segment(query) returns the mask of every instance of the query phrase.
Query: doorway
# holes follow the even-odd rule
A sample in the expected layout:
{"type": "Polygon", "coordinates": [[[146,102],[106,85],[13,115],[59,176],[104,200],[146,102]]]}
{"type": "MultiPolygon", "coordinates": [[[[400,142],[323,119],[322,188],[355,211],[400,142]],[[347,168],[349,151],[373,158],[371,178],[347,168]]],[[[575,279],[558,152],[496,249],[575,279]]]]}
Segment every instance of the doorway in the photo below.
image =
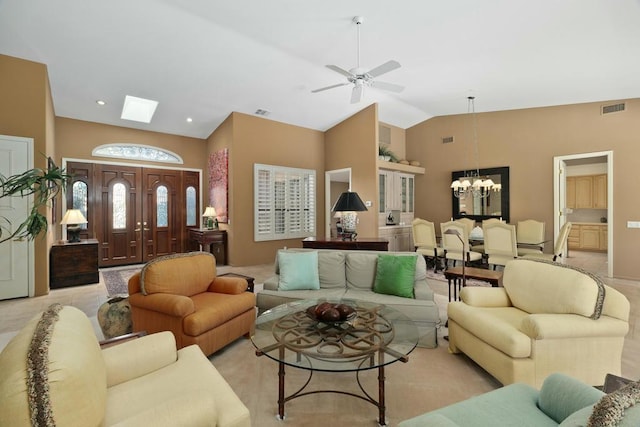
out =
{"type": "MultiPolygon", "coordinates": [[[[34,296],[34,241],[16,238],[0,243],[0,300],[30,296],[34,296]]],[[[21,173],[33,167],[33,149],[34,142],[32,138],[5,136],[0,136],[0,174],[6,177],[21,173]]],[[[15,229],[28,216],[33,200],[33,195],[22,197],[5,197],[0,200],[0,224],[3,236],[10,235],[15,229]]]]}
{"type": "Polygon", "coordinates": [[[558,235],[560,227],[567,221],[593,223],[606,223],[606,236],[602,235],[601,247],[606,248],[607,270],[607,277],[613,277],[613,222],[614,218],[613,203],[613,151],[608,151],[578,154],[554,157],[554,209],[556,213],[554,221],[554,237],[558,235]],[[574,209],[567,206],[567,176],[579,176],[596,175],[606,174],[606,208],[585,210],[574,209]]]}
{"type": "Polygon", "coordinates": [[[342,169],[327,171],[325,173],[325,237],[328,238],[334,237],[336,221],[331,210],[338,198],[342,193],[351,189],[351,168],[342,169]]]}
{"type": "Polygon", "coordinates": [[[183,252],[189,249],[188,228],[199,226],[200,198],[200,172],[196,171],[135,166],[107,163],[92,163],[69,161],[65,166],[73,177],[67,192],[66,208],[80,209],[88,220],[88,226],[81,231],[81,238],[96,238],[99,242],[98,266],[103,267],[143,263],[159,256],[183,252]]]}

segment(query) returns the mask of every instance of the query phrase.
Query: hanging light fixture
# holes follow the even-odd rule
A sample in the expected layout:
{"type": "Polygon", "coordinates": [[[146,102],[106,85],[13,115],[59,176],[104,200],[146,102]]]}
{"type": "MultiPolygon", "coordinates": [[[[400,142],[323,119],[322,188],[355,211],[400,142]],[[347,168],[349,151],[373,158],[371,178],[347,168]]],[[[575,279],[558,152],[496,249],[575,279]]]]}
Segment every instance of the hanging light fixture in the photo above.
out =
{"type": "Polygon", "coordinates": [[[464,198],[471,194],[476,198],[486,198],[492,191],[497,192],[501,191],[501,184],[495,184],[488,176],[485,180],[480,176],[479,169],[478,141],[475,108],[475,97],[469,95],[468,100],[468,113],[472,116],[473,140],[475,151],[476,166],[475,170],[464,170],[464,176],[459,179],[455,179],[450,186],[453,190],[454,196],[458,198],[464,198]]]}

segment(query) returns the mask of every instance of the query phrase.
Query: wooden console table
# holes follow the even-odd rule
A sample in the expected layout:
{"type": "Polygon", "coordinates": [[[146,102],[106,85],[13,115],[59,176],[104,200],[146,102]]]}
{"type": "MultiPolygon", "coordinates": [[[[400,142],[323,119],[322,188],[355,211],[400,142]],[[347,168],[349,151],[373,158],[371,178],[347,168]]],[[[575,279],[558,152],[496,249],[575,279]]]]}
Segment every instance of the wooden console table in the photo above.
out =
{"type": "Polygon", "coordinates": [[[98,240],[94,239],[86,239],[79,242],[70,243],[68,242],[53,244],[50,251],[50,288],[52,289],[86,284],[99,283],[98,260],[98,240]]]}
{"type": "Polygon", "coordinates": [[[303,248],[324,249],[355,250],[365,250],[388,251],[389,240],[382,238],[358,238],[354,240],[343,240],[339,238],[323,239],[318,239],[313,237],[309,237],[302,240],[303,248]]]}
{"type": "Polygon", "coordinates": [[[203,251],[210,252],[215,256],[217,265],[226,265],[227,239],[227,234],[226,230],[199,228],[201,229],[193,228],[189,228],[189,239],[195,241],[201,245],[203,251]]]}

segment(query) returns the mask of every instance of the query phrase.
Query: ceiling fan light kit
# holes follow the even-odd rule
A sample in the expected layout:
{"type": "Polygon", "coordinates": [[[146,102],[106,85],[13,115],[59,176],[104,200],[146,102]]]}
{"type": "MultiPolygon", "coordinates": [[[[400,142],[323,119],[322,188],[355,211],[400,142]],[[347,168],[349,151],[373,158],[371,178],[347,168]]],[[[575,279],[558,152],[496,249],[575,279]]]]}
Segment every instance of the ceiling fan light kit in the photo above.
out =
{"type": "Polygon", "coordinates": [[[368,70],[360,66],[360,26],[364,21],[364,17],[360,16],[355,16],[352,21],[357,25],[357,66],[348,71],[335,65],[327,65],[328,68],[348,78],[346,82],[340,83],[313,90],[310,92],[315,93],[347,85],[353,84],[351,99],[352,104],[360,102],[362,99],[365,87],[371,87],[398,93],[405,89],[404,87],[393,83],[381,82],[374,80],[376,77],[402,67],[397,61],[393,60],[388,61],[370,70],[368,70]]]}

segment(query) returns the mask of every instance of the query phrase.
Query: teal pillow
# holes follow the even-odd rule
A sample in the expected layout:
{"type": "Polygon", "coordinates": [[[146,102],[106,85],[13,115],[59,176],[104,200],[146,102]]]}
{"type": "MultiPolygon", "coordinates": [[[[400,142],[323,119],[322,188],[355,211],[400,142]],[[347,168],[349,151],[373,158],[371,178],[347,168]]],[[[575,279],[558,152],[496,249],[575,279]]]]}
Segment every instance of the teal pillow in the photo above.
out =
{"type": "Polygon", "coordinates": [[[378,256],[376,275],[373,289],[376,293],[392,295],[408,298],[414,298],[414,289],[415,271],[417,255],[384,255],[382,254],[378,256]]]}
{"type": "Polygon", "coordinates": [[[278,290],[316,290],[320,289],[318,268],[318,255],[317,251],[311,251],[307,252],[279,252],[278,257],[279,262],[280,280],[278,290]]]}

